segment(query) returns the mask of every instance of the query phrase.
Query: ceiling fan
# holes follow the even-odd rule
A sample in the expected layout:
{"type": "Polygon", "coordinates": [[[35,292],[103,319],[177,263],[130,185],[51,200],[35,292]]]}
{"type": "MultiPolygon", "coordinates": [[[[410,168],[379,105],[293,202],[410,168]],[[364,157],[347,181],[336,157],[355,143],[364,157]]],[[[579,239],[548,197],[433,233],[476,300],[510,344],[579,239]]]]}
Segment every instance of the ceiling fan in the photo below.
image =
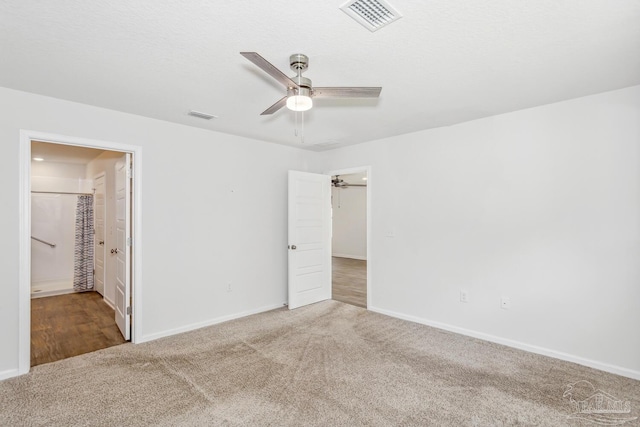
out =
{"type": "Polygon", "coordinates": [[[366,185],[364,184],[352,184],[345,182],[342,178],[341,180],[339,175],[336,175],[331,181],[333,187],[340,188],[345,188],[345,189],[351,186],[358,187],[366,187],[366,185]]]}
{"type": "Polygon", "coordinates": [[[313,106],[312,98],[378,98],[382,87],[313,87],[310,79],[302,76],[303,72],[308,68],[309,60],[305,54],[294,54],[290,56],[290,68],[298,74],[290,78],[256,52],[240,52],[240,54],[252,62],[283,85],[287,91],[286,95],[260,114],[263,115],[273,114],[284,106],[294,111],[307,111],[313,106]]]}

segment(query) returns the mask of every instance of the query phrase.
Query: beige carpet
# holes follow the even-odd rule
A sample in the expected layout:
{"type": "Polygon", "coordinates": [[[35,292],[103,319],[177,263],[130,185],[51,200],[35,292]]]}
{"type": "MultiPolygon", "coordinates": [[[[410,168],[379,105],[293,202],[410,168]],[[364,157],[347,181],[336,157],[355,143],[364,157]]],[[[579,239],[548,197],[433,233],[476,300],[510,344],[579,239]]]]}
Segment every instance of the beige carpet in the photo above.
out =
{"type": "MultiPolygon", "coordinates": [[[[27,375],[0,382],[0,426],[140,426],[214,426],[218,425],[279,426],[414,426],[564,426],[593,425],[594,415],[601,420],[636,418],[640,411],[640,382],[610,374],[380,315],[332,300],[292,311],[278,310],[139,345],[128,344],[36,367],[27,375]],[[568,417],[575,411],[570,399],[585,399],[585,383],[629,403],[630,414],[576,414],[591,421],[568,417]],[[575,384],[570,393],[565,393],[569,384],[575,384]]],[[[637,418],[624,425],[639,425],[637,418]]]]}

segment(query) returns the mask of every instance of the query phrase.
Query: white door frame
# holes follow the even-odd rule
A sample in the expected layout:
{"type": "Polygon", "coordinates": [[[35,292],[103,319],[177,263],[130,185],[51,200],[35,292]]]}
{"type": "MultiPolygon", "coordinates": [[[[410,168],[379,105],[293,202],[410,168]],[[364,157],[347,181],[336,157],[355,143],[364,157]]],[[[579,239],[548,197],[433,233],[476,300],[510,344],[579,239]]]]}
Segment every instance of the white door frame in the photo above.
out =
{"type": "Polygon", "coordinates": [[[31,305],[30,290],[31,244],[30,240],[31,224],[31,142],[35,141],[100,149],[111,151],[130,152],[133,156],[133,190],[132,229],[133,243],[132,280],[133,286],[132,303],[134,318],[131,340],[134,344],[142,339],[142,256],[141,200],[142,170],[142,147],[133,145],[53,134],[28,130],[21,130],[20,134],[19,197],[19,283],[18,295],[19,313],[18,334],[19,338],[18,359],[18,375],[29,373],[30,367],[30,343],[31,321],[30,309],[31,305]]]}
{"type": "MultiPolygon", "coordinates": [[[[372,306],[372,267],[373,263],[372,238],[372,223],[371,219],[372,193],[372,166],[361,166],[344,169],[332,170],[324,173],[331,176],[340,175],[344,175],[356,173],[366,172],[367,176],[366,197],[366,232],[367,264],[366,281],[367,303],[367,310],[372,306]]],[[[333,229],[333,222],[332,224],[332,231],[333,229]]]]}

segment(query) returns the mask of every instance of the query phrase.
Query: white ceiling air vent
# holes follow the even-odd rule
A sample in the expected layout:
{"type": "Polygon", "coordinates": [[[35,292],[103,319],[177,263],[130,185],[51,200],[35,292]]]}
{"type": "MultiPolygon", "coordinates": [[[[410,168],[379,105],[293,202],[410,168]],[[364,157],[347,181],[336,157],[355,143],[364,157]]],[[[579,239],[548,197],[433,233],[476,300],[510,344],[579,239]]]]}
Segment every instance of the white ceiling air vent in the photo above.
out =
{"type": "Polygon", "coordinates": [[[217,118],[217,116],[206,113],[193,110],[190,110],[188,114],[188,115],[199,118],[207,120],[210,120],[214,118],[217,118]]]}
{"type": "Polygon", "coordinates": [[[351,0],[339,7],[343,11],[372,32],[376,31],[381,28],[402,17],[398,11],[386,2],[381,0],[351,0]]]}

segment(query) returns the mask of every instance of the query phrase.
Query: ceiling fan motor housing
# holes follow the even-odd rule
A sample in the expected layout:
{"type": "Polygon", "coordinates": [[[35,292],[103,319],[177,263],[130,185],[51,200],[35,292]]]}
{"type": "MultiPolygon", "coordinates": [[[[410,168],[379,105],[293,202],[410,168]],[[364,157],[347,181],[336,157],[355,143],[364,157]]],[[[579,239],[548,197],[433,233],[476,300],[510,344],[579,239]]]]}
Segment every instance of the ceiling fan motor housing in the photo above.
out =
{"type": "Polygon", "coordinates": [[[312,96],[312,92],[310,88],[301,86],[298,88],[288,88],[287,92],[287,96],[294,96],[296,95],[310,97],[312,96]]]}
{"type": "Polygon", "coordinates": [[[299,88],[293,88],[289,87],[287,92],[289,96],[293,95],[297,95],[311,97],[312,95],[312,81],[309,79],[300,75],[298,75],[291,78],[295,83],[299,85],[299,88]]]}

